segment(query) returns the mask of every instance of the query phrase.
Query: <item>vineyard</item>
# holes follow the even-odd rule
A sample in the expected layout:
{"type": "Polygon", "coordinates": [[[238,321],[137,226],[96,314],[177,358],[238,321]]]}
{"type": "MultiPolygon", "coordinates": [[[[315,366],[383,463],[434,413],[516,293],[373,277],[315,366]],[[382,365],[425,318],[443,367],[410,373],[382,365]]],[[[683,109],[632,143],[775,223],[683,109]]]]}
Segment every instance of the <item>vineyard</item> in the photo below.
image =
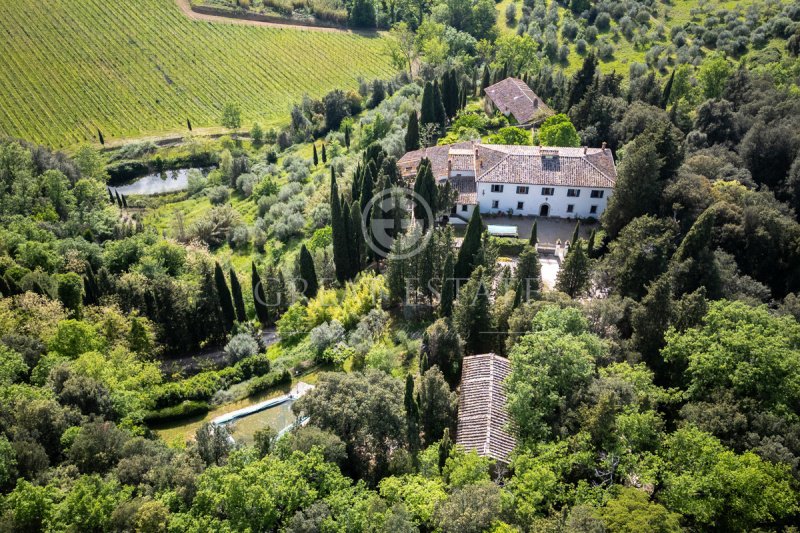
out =
{"type": "Polygon", "coordinates": [[[19,0],[5,3],[0,14],[0,133],[63,148],[97,139],[98,128],[108,140],[184,130],[188,118],[194,127],[217,126],[226,101],[240,104],[245,126],[257,120],[267,123],[287,115],[291,105],[307,94],[317,97],[336,87],[356,87],[359,75],[368,79],[391,74],[381,38],[338,32],[318,32],[188,20],[172,0],[138,0],[134,2],[110,2],[103,0],[19,0]]]}

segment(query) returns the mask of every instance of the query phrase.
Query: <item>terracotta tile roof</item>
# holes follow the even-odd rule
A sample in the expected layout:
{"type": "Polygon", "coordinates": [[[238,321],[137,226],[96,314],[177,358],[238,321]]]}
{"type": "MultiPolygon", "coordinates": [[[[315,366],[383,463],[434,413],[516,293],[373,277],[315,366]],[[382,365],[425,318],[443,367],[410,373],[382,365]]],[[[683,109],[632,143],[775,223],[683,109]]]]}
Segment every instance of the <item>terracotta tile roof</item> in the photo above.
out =
{"type": "Polygon", "coordinates": [[[594,148],[551,147],[525,146],[487,145],[477,145],[476,174],[476,182],[608,188],[614,187],[616,179],[616,170],[610,149],[594,148]]]}
{"type": "Polygon", "coordinates": [[[525,82],[517,78],[509,77],[485,89],[485,93],[499,111],[505,115],[512,114],[519,124],[524,124],[530,122],[538,116],[544,116],[553,114],[552,110],[531,90],[525,82]]]}
{"type": "Polygon", "coordinates": [[[476,186],[474,177],[454,176],[449,180],[453,189],[459,192],[457,203],[459,204],[476,205],[477,201],[476,186]]]}
{"type": "MultiPolygon", "coordinates": [[[[616,169],[611,149],[596,148],[550,147],[482,144],[475,142],[467,142],[458,144],[433,147],[406,153],[397,163],[403,177],[413,180],[418,164],[424,156],[431,160],[434,177],[439,181],[447,179],[450,174],[448,164],[452,164],[452,172],[476,172],[473,182],[522,184],[533,185],[580,187],[612,188],[616,180],[616,169]]],[[[459,177],[451,176],[451,184],[459,177]]],[[[473,191],[459,191],[467,194],[473,191]]]]}
{"type": "Polygon", "coordinates": [[[503,382],[510,373],[510,365],[509,360],[491,353],[464,357],[462,374],[456,443],[468,450],[475,450],[481,456],[486,456],[506,463],[516,444],[515,438],[508,432],[509,419],[506,408],[506,396],[503,382]]]}
{"type": "Polygon", "coordinates": [[[472,150],[473,142],[463,142],[451,145],[435,146],[408,152],[397,162],[401,175],[405,178],[414,177],[420,161],[424,158],[428,158],[431,162],[434,178],[440,179],[448,176],[448,159],[451,149],[461,149],[472,150]]]}

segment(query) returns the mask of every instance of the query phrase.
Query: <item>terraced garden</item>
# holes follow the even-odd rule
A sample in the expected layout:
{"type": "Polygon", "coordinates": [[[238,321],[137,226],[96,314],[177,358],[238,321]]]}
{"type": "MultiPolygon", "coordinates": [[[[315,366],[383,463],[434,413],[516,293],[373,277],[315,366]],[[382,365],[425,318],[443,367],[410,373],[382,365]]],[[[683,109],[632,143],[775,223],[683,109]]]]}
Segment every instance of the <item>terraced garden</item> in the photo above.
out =
{"type": "Polygon", "coordinates": [[[393,73],[383,53],[382,38],[339,32],[318,32],[188,20],[172,0],[139,0],[135,2],[108,2],[101,0],[18,0],[6,3],[0,15],[0,134],[20,137],[61,148],[95,140],[100,128],[106,141],[149,134],[185,131],[187,117],[195,128],[218,126],[222,107],[229,101],[240,103],[245,126],[256,120],[267,123],[287,117],[290,107],[305,93],[317,97],[336,87],[356,87],[358,75],[368,79],[393,73]]]}

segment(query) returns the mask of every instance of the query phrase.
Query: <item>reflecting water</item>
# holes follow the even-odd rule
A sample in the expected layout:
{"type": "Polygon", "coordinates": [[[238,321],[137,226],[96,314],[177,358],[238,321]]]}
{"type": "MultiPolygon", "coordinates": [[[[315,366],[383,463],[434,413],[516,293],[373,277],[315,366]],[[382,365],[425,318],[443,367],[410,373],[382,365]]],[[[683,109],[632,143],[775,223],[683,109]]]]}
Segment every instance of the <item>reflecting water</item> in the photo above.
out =
{"type": "Polygon", "coordinates": [[[189,172],[194,169],[177,169],[148,175],[137,179],[129,184],[117,187],[111,186],[112,191],[116,190],[119,194],[132,195],[150,195],[161,194],[180,191],[187,189],[189,172]]]}
{"type": "Polygon", "coordinates": [[[231,434],[237,443],[244,444],[252,444],[256,431],[268,426],[278,432],[295,422],[296,418],[291,408],[293,401],[287,401],[278,405],[250,415],[237,419],[227,425],[231,432],[231,434]]]}

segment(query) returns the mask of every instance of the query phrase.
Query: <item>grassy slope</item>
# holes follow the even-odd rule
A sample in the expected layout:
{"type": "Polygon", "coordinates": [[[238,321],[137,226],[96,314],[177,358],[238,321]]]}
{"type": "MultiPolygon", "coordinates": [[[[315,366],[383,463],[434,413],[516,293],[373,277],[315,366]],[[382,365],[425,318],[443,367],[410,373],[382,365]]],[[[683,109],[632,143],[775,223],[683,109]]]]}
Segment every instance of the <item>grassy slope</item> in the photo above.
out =
{"type": "Polygon", "coordinates": [[[292,103],[298,102],[305,92],[317,98],[334,87],[355,87],[358,75],[368,78],[392,74],[382,50],[382,39],[343,33],[329,33],[191,21],[180,12],[173,0],[139,0],[135,2],[109,2],[101,0],[19,0],[5,3],[0,14],[0,134],[17,136],[63,148],[94,139],[100,127],[106,140],[183,130],[188,116],[196,127],[218,125],[221,109],[228,100],[241,103],[245,125],[257,119],[267,122],[285,118],[292,103]]]}
{"type": "MultiPolygon", "coordinates": [[[[599,67],[602,72],[607,73],[614,71],[627,77],[630,65],[635,62],[644,63],[647,49],[640,49],[620,35],[619,41],[614,43],[615,52],[612,59],[601,61],[599,67]]],[[[659,16],[653,20],[653,27],[660,22],[667,27],[667,39],[660,44],[668,44],[669,34],[669,28],[676,26],[681,26],[692,20],[691,11],[700,5],[699,0],[674,0],[671,4],[658,3],[659,16]]],[[[521,17],[522,0],[502,0],[497,4],[498,14],[497,26],[501,33],[516,33],[516,25],[510,27],[506,24],[505,15],[506,7],[512,3],[517,4],[517,18],[521,17]]],[[[568,73],[574,73],[581,65],[584,59],[576,50],[574,44],[561,40],[570,46],[570,53],[567,64],[560,66],[568,73]]],[[[729,1],[710,0],[706,3],[715,11],[721,8],[733,9],[738,5],[744,10],[756,0],[729,1]]],[[[610,36],[616,26],[616,22],[612,21],[611,30],[599,34],[599,37],[610,36]]],[[[781,48],[785,43],[778,41],[773,41],[768,45],[781,48]]],[[[564,15],[568,10],[561,6],[559,10],[563,19],[564,15]]],[[[698,18],[702,21],[702,15],[698,18]]],[[[553,1],[548,0],[548,4],[553,1]]]]}

